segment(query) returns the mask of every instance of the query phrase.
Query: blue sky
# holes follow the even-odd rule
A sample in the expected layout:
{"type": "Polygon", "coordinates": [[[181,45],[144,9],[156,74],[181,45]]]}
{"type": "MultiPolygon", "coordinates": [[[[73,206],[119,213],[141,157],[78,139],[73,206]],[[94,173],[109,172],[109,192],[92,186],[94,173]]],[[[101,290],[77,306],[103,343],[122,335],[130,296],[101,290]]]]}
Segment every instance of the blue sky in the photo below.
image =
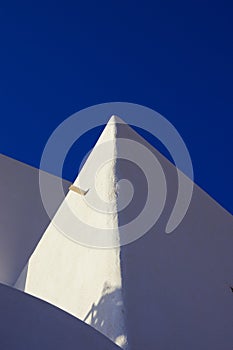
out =
{"type": "MultiPolygon", "coordinates": [[[[230,212],[233,212],[233,177],[232,154],[233,101],[232,97],[233,71],[233,19],[233,1],[165,1],[146,1],[140,4],[132,1],[116,1],[83,2],[79,1],[1,2],[0,7],[0,91],[1,125],[0,152],[34,166],[38,167],[43,148],[51,132],[66,118],[80,109],[103,102],[120,101],[138,103],[156,110],[168,119],[179,131],[189,149],[193,164],[196,182],[230,212]]],[[[101,130],[96,128],[87,137],[80,141],[82,151],[76,150],[72,156],[67,157],[63,175],[68,179],[73,180],[82,153],[93,145],[101,130]]]]}

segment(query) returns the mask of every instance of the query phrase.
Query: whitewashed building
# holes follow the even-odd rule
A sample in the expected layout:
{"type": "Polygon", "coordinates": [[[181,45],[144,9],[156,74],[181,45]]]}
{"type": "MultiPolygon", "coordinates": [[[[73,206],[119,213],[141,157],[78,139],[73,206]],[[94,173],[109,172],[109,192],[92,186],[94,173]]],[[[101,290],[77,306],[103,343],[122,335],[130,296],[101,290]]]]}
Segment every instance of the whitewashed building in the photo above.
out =
{"type": "MultiPolygon", "coordinates": [[[[70,182],[62,180],[66,195],[63,203],[54,203],[54,219],[50,221],[41,201],[39,185],[39,170],[2,155],[0,159],[0,189],[1,193],[0,230],[0,290],[1,324],[5,324],[0,333],[0,348],[9,349],[46,349],[79,349],[108,349],[117,349],[117,345],[126,350],[180,349],[220,350],[231,349],[233,342],[233,294],[230,288],[233,284],[233,217],[195,183],[189,210],[180,224],[170,236],[165,233],[165,228],[174,204],[178,188],[176,167],[130,127],[112,116],[70,190],[70,182]],[[137,216],[143,208],[148,189],[141,170],[137,167],[118,156],[121,138],[134,141],[144,146],[158,159],[166,178],[167,196],[164,208],[158,220],[145,235],[129,244],[121,245],[122,227],[137,216]],[[83,230],[83,225],[74,227],[74,223],[68,220],[66,214],[67,205],[86,225],[84,237],[93,234],[88,228],[110,229],[109,243],[114,247],[95,247],[78,242],[68,236],[71,230],[83,230]],[[94,172],[94,163],[100,155],[98,148],[106,143],[111,160],[94,172]],[[131,202],[121,208],[122,203],[128,195],[126,183],[120,179],[129,179],[133,188],[131,202]],[[101,212],[89,204],[95,203],[97,192],[104,204],[101,212]],[[65,233],[61,231],[55,222],[62,222],[65,233]]],[[[55,176],[43,173],[53,185],[60,180],[55,176]]],[[[191,181],[182,175],[187,183],[191,181]]]]}

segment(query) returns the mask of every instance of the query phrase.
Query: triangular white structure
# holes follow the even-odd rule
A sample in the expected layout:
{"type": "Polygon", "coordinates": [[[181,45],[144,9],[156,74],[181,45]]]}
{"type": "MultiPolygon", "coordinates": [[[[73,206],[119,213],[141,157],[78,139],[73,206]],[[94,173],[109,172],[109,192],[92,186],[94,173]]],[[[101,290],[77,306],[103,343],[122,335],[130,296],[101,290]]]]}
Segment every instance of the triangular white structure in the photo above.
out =
{"type": "MultiPolygon", "coordinates": [[[[113,230],[109,241],[115,246],[119,240],[118,225],[118,218],[115,213],[117,205],[116,200],[116,120],[113,116],[107,125],[74,184],[75,188],[88,186],[86,189],[88,193],[85,197],[73,191],[69,192],[56,214],[54,219],[48,227],[17,282],[15,286],[19,288],[25,285],[24,290],[29,293],[49,302],[92,325],[123,348],[127,349],[127,336],[125,327],[120,258],[120,248],[106,249],[96,249],[92,247],[86,247],[71,240],[54,225],[54,221],[66,221],[66,205],[85,222],[92,227],[108,228],[113,230]],[[93,168],[96,157],[100,157],[101,152],[96,149],[102,144],[106,144],[110,160],[93,178],[93,168]],[[88,202],[95,193],[89,186],[94,186],[104,201],[103,214],[89,206],[88,202]]],[[[66,235],[73,229],[73,221],[65,223],[66,235]]],[[[87,225],[85,235],[89,234],[87,225]]]]}
{"type": "MultiPolygon", "coordinates": [[[[177,169],[165,158],[127,125],[113,117],[107,125],[97,144],[88,158],[74,185],[84,192],[88,191],[84,196],[71,190],[48,227],[16,284],[27,292],[47,301],[65,310],[90,324],[125,349],[141,350],[168,349],[192,350],[197,349],[227,349],[233,344],[232,319],[233,294],[230,288],[233,283],[233,217],[195,184],[191,203],[185,218],[171,235],[165,234],[165,229],[175,203],[178,189],[177,176],[177,169]],[[124,232],[123,227],[135,218],[143,210],[148,189],[141,170],[120,157],[121,137],[135,142],[145,147],[159,160],[166,178],[167,192],[165,207],[157,223],[141,238],[130,244],[119,247],[124,232]],[[104,236],[103,246],[117,246],[111,249],[95,249],[84,245],[85,241],[90,244],[93,236],[93,226],[97,232],[103,228],[109,233],[104,236]],[[75,226],[69,219],[70,209],[86,225],[75,226]],[[69,238],[69,231],[74,235],[76,229],[80,235],[81,245],[69,238]],[[96,174],[95,170],[108,154],[106,164],[96,174]],[[133,189],[124,182],[118,180],[130,178],[133,189]],[[102,199],[100,211],[97,202],[96,191],[102,199]],[[133,201],[126,204],[124,200],[132,197],[133,201]]],[[[155,191],[153,206],[149,214],[153,215],[160,202],[162,186],[156,172],[152,191],[155,191]]],[[[95,241],[94,245],[101,247],[101,242],[95,241]]],[[[190,180],[182,175],[188,186],[190,180]]]]}

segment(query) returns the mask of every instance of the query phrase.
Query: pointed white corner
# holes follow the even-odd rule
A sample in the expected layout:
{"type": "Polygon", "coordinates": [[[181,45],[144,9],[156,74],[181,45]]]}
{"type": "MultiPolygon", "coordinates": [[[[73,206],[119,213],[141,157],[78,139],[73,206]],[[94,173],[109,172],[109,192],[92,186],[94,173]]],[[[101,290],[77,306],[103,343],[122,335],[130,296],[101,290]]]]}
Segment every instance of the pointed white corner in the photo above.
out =
{"type": "Polygon", "coordinates": [[[119,124],[117,123],[122,124],[128,124],[118,116],[116,115],[112,115],[109,120],[107,124],[119,124]]]}

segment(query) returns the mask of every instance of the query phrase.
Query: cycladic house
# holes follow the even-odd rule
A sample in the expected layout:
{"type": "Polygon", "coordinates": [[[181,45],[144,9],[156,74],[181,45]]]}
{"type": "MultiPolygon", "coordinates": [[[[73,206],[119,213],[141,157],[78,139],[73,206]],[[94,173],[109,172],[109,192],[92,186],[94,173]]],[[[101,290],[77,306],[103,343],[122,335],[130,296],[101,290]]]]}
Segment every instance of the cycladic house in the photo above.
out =
{"type": "MultiPolygon", "coordinates": [[[[171,234],[166,234],[165,229],[175,203],[178,189],[177,168],[118,117],[112,117],[107,125],[72,186],[68,181],[63,180],[63,186],[66,196],[62,203],[54,201],[54,217],[50,220],[44,208],[40,195],[38,170],[4,156],[0,157],[1,174],[0,179],[1,198],[0,227],[0,283],[16,288],[20,291],[1,285],[0,292],[1,317],[6,320],[4,331],[0,338],[6,348],[13,349],[26,338],[32,348],[35,337],[42,341],[40,349],[58,348],[60,336],[64,333],[63,346],[73,349],[80,341],[80,349],[113,349],[119,347],[128,350],[180,349],[227,350],[233,346],[233,294],[230,287],[233,283],[233,220],[231,215],[194,183],[192,199],[187,213],[182,221],[171,234]],[[143,209],[150,190],[144,173],[153,165],[145,163],[148,169],[143,169],[121,155],[125,152],[139,152],[133,146],[135,142],[148,150],[159,162],[166,179],[167,195],[161,215],[151,228],[135,240],[131,239],[138,230],[128,232],[130,243],[124,245],[127,235],[124,228],[139,216],[143,209]],[[9,337],[16,327],[15,342],[9,337]],[[124,151],[122,139],[130,140],[124,151]],[[22,338],[27,329],[31,336],[22,338]],[[27,311],[22,318],[23,309],[27,311]],[[108,161],[104,161],[106,153],[108,161]],[[15,323],[10,324],[13,318],[15,323]]],[[[160,181],[155,172],[153,190],[155,194],[149,210],[150,217],[161,199],[160,181]]],[[[55,185],[60,179],[44,172],[44,177],[55,185]]],[[[191,181],[182,174],[188,185],[191,181]]],[[[143,222],[139,228],[143,232],[143,222]]]]}

